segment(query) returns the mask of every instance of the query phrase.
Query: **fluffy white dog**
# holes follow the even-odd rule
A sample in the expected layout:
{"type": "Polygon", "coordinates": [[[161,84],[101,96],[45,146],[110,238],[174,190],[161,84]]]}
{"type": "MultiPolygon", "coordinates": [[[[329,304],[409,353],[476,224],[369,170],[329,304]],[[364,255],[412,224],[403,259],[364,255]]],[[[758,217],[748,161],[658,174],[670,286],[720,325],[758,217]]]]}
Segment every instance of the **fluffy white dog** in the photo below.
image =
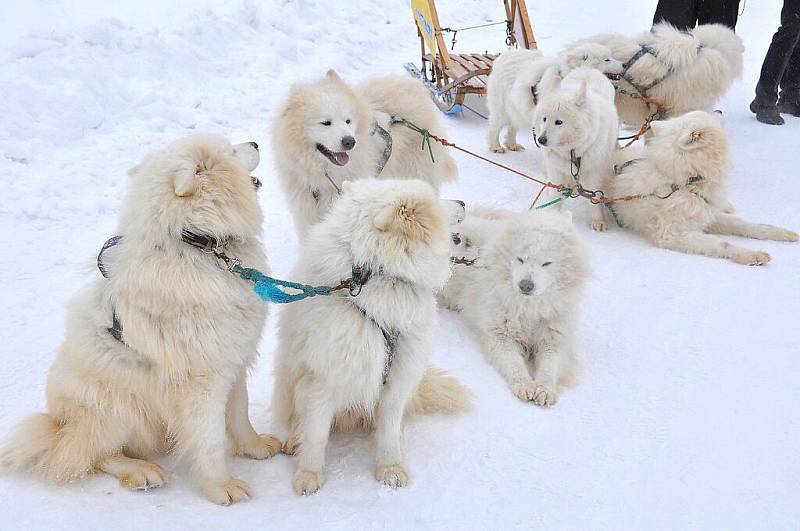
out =
{"type": "Polygon", "coordinates": [[[489,111],[489,126],[486,138],[490,150],[496,153],[504,153],[506,148],[514,152],[525,148],[516,141],[517,130],[530,131],[533,126],[535,107],[544,95],[558,87],[558,82],[573,69],[581,67],[593,68],[603,73],[611,79],[618,79],[623,64],[613,58],[610,50],[604,46],[592,42],[566,50],[560,57],[544,57],[538,50],[510,49],[502,54],[494,63],[487,87],[487,104],[489,111]],[[500,131],[506,127],[504,142],[505,148],[499,142],[500,131]]]}
{"type": "Polygon", "coordinates": [[[279,421],[291,430],[286,453],[298,452],[298,466],[293,483],[297,494],[314,494],[322,485],[326,446],[332,426],[342,429],[357,423],[375,427],[377,446],[376,479],[391,486],[405,486],[408,480],[400,445],[402,419],[406,411],[457,411],[467,407],[468,393],[458,382],[437,370],[428,369],[428,350],[436,325],[436,306],[433,293],[445,283],[449,274],[449,235],[445,213],[431,185],[415,180],[369,180],[345,182],[343,194],[323,221],[309,229],[293,278],[308,284],[335,285],[352,274],[367,280],[356,297],[342,290],[331,296],[311,299],[284,307],[279,318],[279,346],[276,361],[273,411],[279,421]],[[354,267],[360,268],[360,275],[351,273],[354,267]]]}
{"type": "Polygon", "coordinates": [[[401,123],[394,123],[393,119],[405,119],[438,135],[443,135],[440,113],[422,83],[407,76],[390,76],[368,80],[354,88],[341,79],[334,70],[330,70],[324,78],[314,83],[293,85],[287,100],[277,115],[273,128],[273,149],[282,187],[287,198],[299,236],[303,237],[309,225],[319,222],[337,197],[337,190],[344,181],[376,177],[426,180],[436,189],[444,182],[454,180],[458,174],[455,162],[440,143],[432,142],[433,160],[427,149],[421,149],[422,136],[401,123]]]}
{"type": "MultiPolygon", "coordinates": [[[[625,61],[625,70],[620,81],[616,82],[617,87],[629,93],[651,97],[660,102],[669,116],[677,116],[693,110],[709,110],[726,92],[734,80],[740,77],[742,73],[744,48],[740,37],[724,25],[718,24],[700,25],[690,32],[678,30],[667,23],[655,25],[652,30],[633,37],[616,34],[602,34],[578,41],[573,46],[580,46],[590,41],[607,46],[615,57],[625,61]]],[[[653,107],[640,100],[618,91],[616,101],[621,121],[635,127],[641,126],[654,111],[653,107]]]]}
{"type": "Polygon", "coordinates": [[[453,251],[456,262],[453,274],[441,295],[440,302],[445,307],[461,311],[480,336],[482,350],[488,362],[496,368],[518,398],[545,406],[555,404],[560,387],[570,384],[577,370],[575,346],[580,301],[585,280],[589,275],[589,267],[583,246],[579,240],[568,211],[536,211],[498,216],[495,209],[488,212],[480,206],[469,210],[464,221],[453,228],[453,251]],[[462,252],[466,241],[472,241],[472,251],[462,252]],[[467,258],[467,264],[458,264],[460,258],[467,258]]]}
{"type": "MultiPolygon", "coordinates": [[[[609,80],[597,70],[588,68],[578,68],[571,71],[564,79],[559,89],[546,96],[537,107],[535,114],[535,128],[537,141],[543,150],[547,175],[549,180],[569,187],[594,191],[599,190],[605,177],[613,171],[613,156],[616,149],[619,127],[617,114],[614,105],[614,90],[609,80]]],[[[591,226],[594,230],[603,231],[607,229],[604,206],[593,205],[591,211],[591,226]]]]}
{"type": "Polygon", "coordinates": [[[735,246],[720,239],[714,235],[734,235],[752,238],[785,241],[797,241],[799,235],[789,230],[764,224],[754,224],[731,215],[732,209],[726,198],[727,170],[729,159],[728,143],[719,118],[714,112],[694,111],[677,118],[652,123],[653,135],[644,148],[636,151],[623,150],[618,153],[617,175],[609,178],[606,187],[612,197],[633,195],[641,198],[628,201],[615,202],[611,207],[621,225],[644,234],[657,246],[683,252],[729,259],[741,264],[760,265],[768,262],[770,257],[766,252],[754,251],[735,246]]]}
{"type": "Polygon", "coordinates": [[[203,491],[211,501],[226,505],[249,497],[249,486],[228,474],[225,449],[229,441],[235,454],[261,459],[279,452],[280,440],[255,432],[248,418],[246,371],[253,362],[266,315],[266,305],[253,293],[251,286],[220,267],[214,257],[186,242],[187,235],[211,242],[246,264],[267,271],[265,254],[257,238],[263,219],[250,173],[259,160],[255,142],[233,146],[221,137],[194,134],[144,158],[130,173],[129,191],[121,213],[119,229],[122,239],[97,260],[109,278],[90,282],[69,305],[65,340],[50,370],[47,383],[47,412],[23,420],[0,449],[0,464],[4,470],[31,470],[58,481],[68,481],[97,470],[116,476],[125,487],[139,490],[163,485],[166,471],[147,460],[176,446],[177,451],[188,454],[203,491]]]}

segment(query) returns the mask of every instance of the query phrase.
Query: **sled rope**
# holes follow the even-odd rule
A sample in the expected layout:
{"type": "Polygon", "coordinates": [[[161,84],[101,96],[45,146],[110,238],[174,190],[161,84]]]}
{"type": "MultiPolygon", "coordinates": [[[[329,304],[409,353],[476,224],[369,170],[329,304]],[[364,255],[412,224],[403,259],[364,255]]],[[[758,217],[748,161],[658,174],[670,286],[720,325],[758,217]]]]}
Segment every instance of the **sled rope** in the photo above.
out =
{"type": "Polygon", "coordinates": [[[619,137],[618,140],[630,140],[620,149],[625,149],[641,138],[651,127],[652,121],[665,119],[667,115],[666,109],[660,101],[656,99],[636,93],[631,92],[621,88],[616,88],[617,92],[627,96],[641,101],[651,108],[655,107],[655,110],[650,114],[637,132],[632,135],[624,137],[619,137]]]}

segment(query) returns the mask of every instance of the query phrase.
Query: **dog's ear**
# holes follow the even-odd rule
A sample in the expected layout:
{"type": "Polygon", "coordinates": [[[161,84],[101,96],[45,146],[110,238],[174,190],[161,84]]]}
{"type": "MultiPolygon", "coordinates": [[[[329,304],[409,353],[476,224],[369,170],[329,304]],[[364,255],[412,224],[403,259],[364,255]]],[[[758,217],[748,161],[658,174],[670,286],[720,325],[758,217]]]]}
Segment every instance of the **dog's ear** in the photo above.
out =
{"type": "Polygon", "coordinates": [[[685,150],[691,150],[702,146],[704,142],[703,142],[706,132],[704,128],[695,127],[695,128],[686,129],[680,133],[678,140],[680,147],[685,150]]]}
{"type": "Polygon", "coordinates": [[[588,89],[587,85],[587,81],[585,79],[580,82],[580,85],[573,102],[577,107],[582,107],[585,103],[588,89]]]}
{"type": "Polygon", "coordinates": [[[182,169],[176,172],[173,177],[173,184],[175,195],[179,197],[188,197],[193,195],[197,190],[199,182],[199,174],[203,169],[203,165],[199,164],[193,169],[182,169]]]}
{"type": "Polygon", "coordinates": [[[385,206],[377,213],[373,219],[373,226],[381,232],[388,232],[393,224],[394,221],[397,214],[397,207],[391,204],[385,206]]]}
{"type": "Polygon", "coordinates": [[[326,73],[325,77],[329,79],[338,81],[342,81],[341,77],[338,74],[334,69],[329,69],[326,73]]]}
{"type": "Polygon", "coordinates": [[[373,226],[380,231],[386,233],[392,233],[413,240],[419,240],[423,238],[426,231],[438,223],[444,226],[445,219],[438,219],[433,211],[436,207],[425,201],[417,202],[402,199],[397,202],[384,207],[373,217],[373,226]]]}

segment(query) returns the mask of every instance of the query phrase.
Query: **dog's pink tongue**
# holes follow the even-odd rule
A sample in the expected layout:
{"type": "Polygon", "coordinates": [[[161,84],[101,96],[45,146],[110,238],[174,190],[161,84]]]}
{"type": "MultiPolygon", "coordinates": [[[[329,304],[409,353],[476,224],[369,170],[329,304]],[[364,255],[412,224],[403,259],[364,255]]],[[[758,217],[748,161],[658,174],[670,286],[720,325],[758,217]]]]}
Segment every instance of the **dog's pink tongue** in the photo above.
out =
{"type": "Polygon", "coordinates": [[[344,152],[333,152],[332,154],[335,161],[337,165],[342,166],[346,165],[349,161],[349,155],[344,152]]]}

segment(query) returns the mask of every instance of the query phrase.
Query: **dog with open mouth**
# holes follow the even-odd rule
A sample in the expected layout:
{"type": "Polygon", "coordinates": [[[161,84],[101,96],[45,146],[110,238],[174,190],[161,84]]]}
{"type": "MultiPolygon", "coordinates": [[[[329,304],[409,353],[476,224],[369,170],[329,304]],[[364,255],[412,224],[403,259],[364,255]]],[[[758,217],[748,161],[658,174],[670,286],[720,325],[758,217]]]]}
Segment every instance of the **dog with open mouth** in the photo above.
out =
{"type": "Polygon", "coordinates": [[[336,199],[344,181],[378,177],[383,178],[418,179],[430,183],[437,191],[441,184],[456,179],[457,168],[454,160],[442,145],[434,142],[422,149],[423,137],[407,126],[404,120],[437,135],[443,135],[440,113],[431,100],[427,89],[417,80],[404,76],[390,76],[372,79],[355,86],[350,85],[331,69],[321,80],[311,83],[293,85],[286,100],[273,125],[273,148],[281,185],[289,203],[298,234],[302,238],[309,226],[320,221],[336,199]]]}

